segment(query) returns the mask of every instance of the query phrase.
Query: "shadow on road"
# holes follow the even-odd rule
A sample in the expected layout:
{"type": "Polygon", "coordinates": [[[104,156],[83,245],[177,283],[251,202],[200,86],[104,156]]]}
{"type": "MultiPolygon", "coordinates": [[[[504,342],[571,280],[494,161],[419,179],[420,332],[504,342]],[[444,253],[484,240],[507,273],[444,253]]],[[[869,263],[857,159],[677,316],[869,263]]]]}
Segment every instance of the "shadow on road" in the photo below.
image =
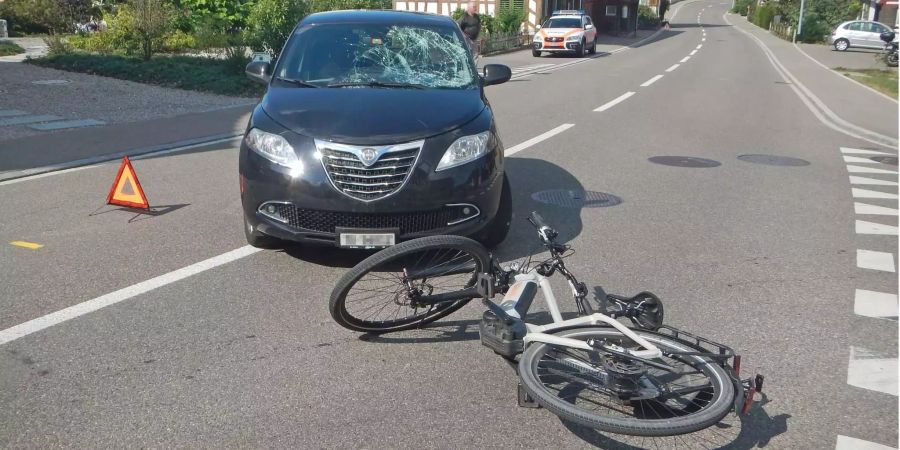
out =
{"type": "Polygon", "coordinates": [[[731,413],[718,423],[707,429],[685,435],[658,437],[657,438],[621,435],[605,433],[561,419],[562,424],[571,432],[586,442],[599,448],[614,450],[631,450],[655,448],[726,449],[746,450],[766,447],[772,438],[788,431],[787,420],[792,416],[784,413],[772,418],[763,408],[769,401],[765,394],[761,394],[761,400],[756,403],[747,415],[738,417],[731,413]]]}

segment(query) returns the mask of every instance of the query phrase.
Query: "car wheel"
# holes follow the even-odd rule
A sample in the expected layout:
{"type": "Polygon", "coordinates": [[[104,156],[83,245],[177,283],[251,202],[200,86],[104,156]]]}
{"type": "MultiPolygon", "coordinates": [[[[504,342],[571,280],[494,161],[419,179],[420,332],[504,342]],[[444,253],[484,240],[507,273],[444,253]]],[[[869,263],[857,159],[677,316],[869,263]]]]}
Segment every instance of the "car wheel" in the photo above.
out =
{"type": "Polygon", "coordinates": [[[512,202],[511,189],[509,184],[508,177],[504,174],[499,206],[496,214],[487,227],[486,230],[477,240],[489,249],[493,249],[503,242],[508,233],[512,219],[512,202]]]}
{"type": "Polygon", "coordinates": [[[541,52],[536,50],[532,50],[532,56],[535,57],[539,57],[541,56],[541,52]]]}
{"type": "Polygon", "coordinates": [[[580,58],[584,56],[585,50],[585,46],[586,44],[584,40],[583,40],[580,45],[576,51],[576,56],[580,58]]]}
{"type": "Polygon", "coordinates": [[[590,54],[592,55],[596,54],[596,36],[592,43],[592,45],[589,51],[590,54]]]}
{"type": "Polygon", "coordinates": [[[254,247],[264,249],[275,249],[283,247],[284,243],[282,240],[265,235],[253,229],[252,225],[248,223],[246,217],[243,218],[243,225],[246,241],[247,239],[248,244],[254,247]]]}
{"type": "Polygon", "coordinates": [[[850,46],[850,42],[846,39],[839,39],[834,42],[834,48],[838,51],[846,51],[850,46]]]}

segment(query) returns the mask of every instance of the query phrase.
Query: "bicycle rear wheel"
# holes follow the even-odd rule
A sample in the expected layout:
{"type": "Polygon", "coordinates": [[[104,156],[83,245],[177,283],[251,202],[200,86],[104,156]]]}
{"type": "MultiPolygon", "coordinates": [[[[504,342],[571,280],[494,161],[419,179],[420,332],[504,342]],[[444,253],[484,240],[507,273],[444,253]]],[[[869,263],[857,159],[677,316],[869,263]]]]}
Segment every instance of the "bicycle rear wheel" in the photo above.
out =
{"type": "Polygon", "coordinates": [[[342,326],[351,330],[378,333],[410,329],[422,326],[456,311],[472,298],[466,298],[431,304],[422,304],[418,299],[419,295],[430,296],[457,292],[474,286],[478,274],[489,270],[490,258],[485,248],[477,242],[460,236],[432,236],[405,242],[376,253],[355,266],[339,280],[331,295],[329,307],[332,318],[342,326]]]}
{"type": "MultiPolygon", "coordinates": [[[[718,364],[701,356],[677,355],[673,353],[697,351],[684,344],[656,333],[632,330],[659,348],[664,355],[661,361],[676,370],[672,373],[598,350],[593,352],[535,342],[527,348],[519,362],[519,374],[524,388],[537,402],[558,416],[591,428],[613,433],[643,436],[668,436],[690,433],[709,427],[723,419],[733,408],[734,386],[730,377],[718,364]]],[[[592,340],[625,348],[637,348],[636,344],[615,329],[606,327],[584,327],[560,331],[553,335],[585,341],[592,340]]]]}

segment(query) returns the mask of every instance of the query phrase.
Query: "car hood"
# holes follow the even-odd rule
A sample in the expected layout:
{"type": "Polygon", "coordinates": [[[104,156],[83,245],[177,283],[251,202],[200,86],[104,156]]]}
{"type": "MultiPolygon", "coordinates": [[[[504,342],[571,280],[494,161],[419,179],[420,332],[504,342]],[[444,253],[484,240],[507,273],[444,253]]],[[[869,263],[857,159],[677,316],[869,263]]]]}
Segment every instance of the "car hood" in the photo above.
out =
{"type": "Polygon", "coordinates": [[[577,28],[544,28],[539,31],[539,35],[546,37],[554,37],[567,36],[582,32],[585,30],[577,28]]]}
{"type": "Polygon", "coordinates": [[[382,88],[304,88],[271,86],[262,102],[262,109],[277,123],[297,133],[314,138],[355,145],[381,145],[414,141],[446,132],[459,127],[478,116],[485,106],[479,89],[459,90],[430,89],[426,90],[382,88]]]}

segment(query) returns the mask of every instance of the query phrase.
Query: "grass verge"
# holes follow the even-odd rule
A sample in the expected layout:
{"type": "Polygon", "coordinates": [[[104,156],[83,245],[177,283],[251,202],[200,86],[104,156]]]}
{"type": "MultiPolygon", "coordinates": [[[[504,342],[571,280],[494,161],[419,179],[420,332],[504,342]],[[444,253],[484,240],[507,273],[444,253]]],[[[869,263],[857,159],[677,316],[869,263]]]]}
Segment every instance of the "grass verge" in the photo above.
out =
{"type": "Polygon", "coordinates": [[[838,67],[835,70],[843,75],[866,85],[895,99],[898,99],[898,73],[897,69],[849,69],[838,67]]]}
{"type": "Polygon", "coordinates": [[[12,41],[0,40],[0,56],[9,56],[24,53],[25,49],[13,42],[12,41]]]}
{"type": "Polygon", "coordinates": [[[80,53],[71,53],[26,60],[32,64],[62,70],[98,75],[160,86],[235,96],[260,96],[265,90],[264,86],[250,81],[243,73],[243,61],[235,61],[183,56],[155,56],[147,62],[139,58],[115,55],[104,55],[80,53]]]}

